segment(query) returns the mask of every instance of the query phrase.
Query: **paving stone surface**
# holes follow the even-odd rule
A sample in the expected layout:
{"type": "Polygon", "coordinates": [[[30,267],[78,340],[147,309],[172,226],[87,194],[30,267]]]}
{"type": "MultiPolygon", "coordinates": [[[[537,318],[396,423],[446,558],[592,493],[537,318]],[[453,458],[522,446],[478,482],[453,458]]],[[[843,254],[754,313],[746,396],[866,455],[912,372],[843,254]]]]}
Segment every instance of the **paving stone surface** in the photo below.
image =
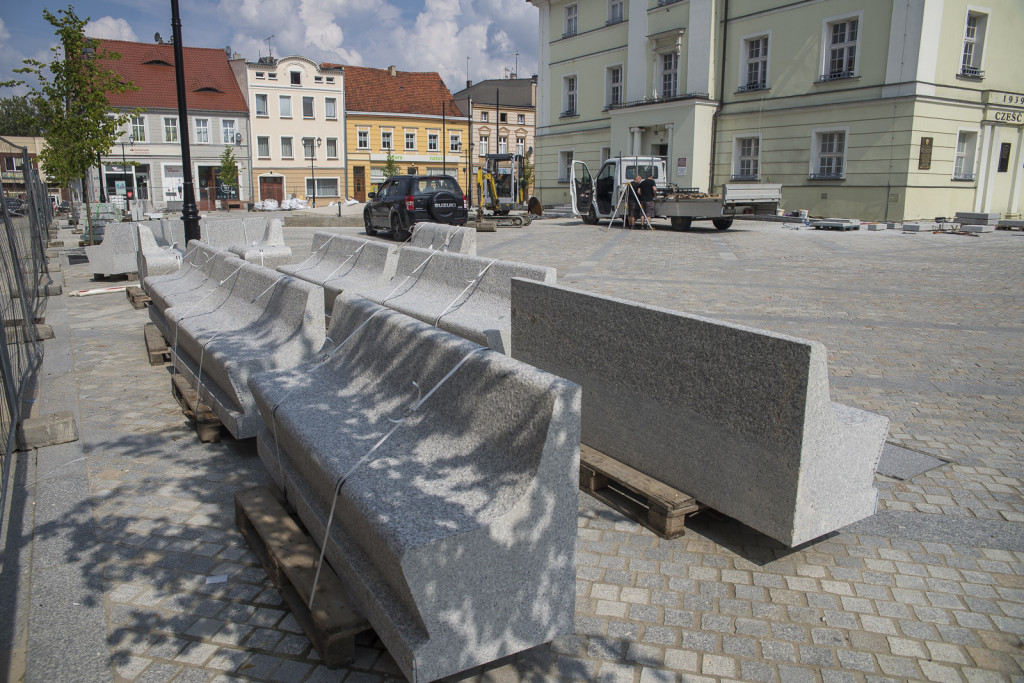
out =
{"type": "MultiPolygon", "coordinates": [[[[998,231],[975,237],[889,231],[829,232],[790,229],[782,223],[741,223],[722,233],[699,221],[691,232],[606,230],[571,220],[549,220],[478,236],[479,255],[556,267],[561,284],[822,341],[827,346],[833,400],[889,416],[893,444],[950,462],[905,480],[876,476],[881,494],[876,518],[792,550],[711,511],[692,518],[684,538],[663,540],[580,493],[575,631],[542,646],[460,676],[467,681],[582,680],[641,682],[720,681],[1024,681],[1024,546],[1016,542],[1024,519],[1024,234],[998,231]]],[[[65,562],[100,577],[95,594],[105,607],[111,679],[134,681],[401,681],[401,673],[371,633],[359,638],[355,662],[337,671],[325,668],[234,526],[233,492],[268,480],[250,442],[198,443],[171,396],[169,368],[148,366],[142,332],[147,312],[133,310],[121,294],[68,300],[74,366],[91,497],[83,503],[98,529],[97,537],[67,547],[65,562]]],[[[296,262],[306,257],[314,228],[285,228],[296,262]]],[[[67,266],[67,291],[89,286],[89,264],[67,266]]]]}

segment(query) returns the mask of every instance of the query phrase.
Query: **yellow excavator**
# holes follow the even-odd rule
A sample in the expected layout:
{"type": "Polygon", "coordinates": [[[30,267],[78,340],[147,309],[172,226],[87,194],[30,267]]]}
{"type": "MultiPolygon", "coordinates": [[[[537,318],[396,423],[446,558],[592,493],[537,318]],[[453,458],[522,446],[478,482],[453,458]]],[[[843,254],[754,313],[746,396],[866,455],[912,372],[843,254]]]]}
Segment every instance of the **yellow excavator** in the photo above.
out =
{"type": "MultiPolygon", "coordinates": [[[[476,179],[479,212],[487,211],[492,214],[491,218],[501,226],[510,227],[520,227],[529,225],[532,220],[532,213],[511,214],[512,211],[522,211],[527,204],[524,158],[521,154],[490,154],[486,156],[485,166],[477,170],[476,179]]],[[[530,205],[540,205],[535,199],[530,198],[530,205]]]]}

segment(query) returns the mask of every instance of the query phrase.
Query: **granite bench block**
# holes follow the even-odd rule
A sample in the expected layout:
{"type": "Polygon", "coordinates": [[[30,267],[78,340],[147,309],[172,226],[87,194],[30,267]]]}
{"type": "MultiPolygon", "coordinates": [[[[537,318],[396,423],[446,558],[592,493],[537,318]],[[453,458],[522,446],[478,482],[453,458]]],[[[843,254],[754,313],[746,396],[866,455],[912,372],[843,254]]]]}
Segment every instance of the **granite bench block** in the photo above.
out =
{"type": "Polygon", "coordinates": [[[477,234],[475,228],[457,226],[428,222],[419,222],[414,225],[412,237],[408,246],[431,249],[437,249],[476,256],[476,246],[477,234]]]}
{"type": "Polygon", "coordinates": [[[310,257],[300,263],[278,266],[279,271],[324,287],[325,315],[330,316],[335,298],[344,291],[366,291],[381,288],[395,276],[398,260],[398,246],[392,244],[322,231],[314,233],[310,257]]]}
{"type": "Polygon", "coordinates": [[[992,225],[986,224],[969,225],[971,224],[962,224],[959,228],[961,232],[979,233],[992,232],[996,228],[992,225]]]}
{"type": "Polygon", "coordinates": [[[976,225],[981,224],[994,226],[1000,220],[1000,213],[959,212],[956,212],[953,222],[964,224],[976,225]]]}
{"type": "Polygon", "coordinates": [[[1024,228],[1024,220],[1010,219],[1002,219],[997,222],[997,227],[1004,228],[1024,228]]]}
{"type": "Polygon", "coordinates": [[[336,340],[355,335],[322,365],[312,361],[289,370],[259,374],[249,379],[252,393],[267,426],[258,437],[258,453],[319,545],[322,541],[338,479],[347,473],[324,549],[327,557],[409,681],[430,681],[539,645],[573,629],[580,389],[576,385],[349,293],[338,297],[329,337],[336,340]],[[407,411],[462,361],[462,365],[414,412],[407,411]]]}
{"type": "Polygon", "coordinates": [[[229,252],[215,248],[197,241],[189,242],[188,250],[183,258],[181,267],[175,271],[161,276],[151,276],[144,281],[151,298],[151,304],[148,309],[150,318],[158,327],[167,339],[173,340],[174,330],[165,319],[165,311],[173,306],[180,306],[183,310],[202,301],[208,293],[240,267],[241,263],[234,263],[237,259],[229,252]]]}
{"type": "Polygon", "coordinates": [[[324,343],[322,289],[306,282],[228,255],[217,266],[232,272],[201,297],[167,308],[163,313],[166,325],[172,332],[171,354],[174,365],[197,389],[200,399],[209,404],[231,434],[237,439],[254,437],[262,421],[252,401],[247,382],[249,377],[259,372],[292,367],[309,359],[324,343]]]}
{"type": "Polygon", "coordinates": [[[185,245],[183,220],[177,219],[160,219],[137,224],[137,242],[139,246],[137,253],[137,267],[142,288],[148,292],[145,282],[147,277],[164,275],[177,270],[184,255],[185,245]]]}
{"type": "Polygon", "coordinates": [[[274,269],[290,261],[292,256],[292,249],[285,244],[283,233],[283,225],[281,219],[275,218],[267,220],[266,217],[242,219],[242,229],[245,242],[233,244],[228,247],[230,251],[244,260],[274,269]]]}
{"type": "Polygon", "coordinates": [[[905,232],[929,232],[939,229],[939,224],[932,222],[904,222],[901,229],[905,232]]]}
{"type": "Polygon", "coordinates": [[[888,418],[830,401],[826,349],[819,343],[668,310],[516,278],[512,290],[512,338],[515,357],[583,386],[582,442],[673,487],[791,547],[805,543],[874,513],[877,493],[872,481],[888,429],[888,418]]]}
{"type": "Polygon", "coordinates": [[[106,224],[104,234],[103,241],[97,245],[86,246],[85,251],[93,273],[104,276],[134,273],[138,272],[138,238],[135,224],[130,222],[113,222],[106,224]]]}
{"type": "Polygon", "coordinates": [[[549,283],[555,283],[556,273],[554,268],[484,258],[436,250],[432,251],[413,247],[404,247],[399,253],[396,276],[381,289],[357,292],[371,300],[503,353],[510,353],[510,302],[512,278],[517,277],[549,283]]]}

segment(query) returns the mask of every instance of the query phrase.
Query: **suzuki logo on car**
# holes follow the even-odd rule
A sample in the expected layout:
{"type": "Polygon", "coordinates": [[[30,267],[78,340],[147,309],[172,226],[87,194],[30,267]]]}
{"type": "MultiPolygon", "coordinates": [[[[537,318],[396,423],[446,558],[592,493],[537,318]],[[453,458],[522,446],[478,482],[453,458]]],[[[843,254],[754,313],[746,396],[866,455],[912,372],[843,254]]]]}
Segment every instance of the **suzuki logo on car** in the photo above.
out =
{"type": "Polygon", "coordinates": [[[437,202],[435,205],[441,208],[455,208],[456,206],[455,204],[450,202],[446,203],[437,202]]]}

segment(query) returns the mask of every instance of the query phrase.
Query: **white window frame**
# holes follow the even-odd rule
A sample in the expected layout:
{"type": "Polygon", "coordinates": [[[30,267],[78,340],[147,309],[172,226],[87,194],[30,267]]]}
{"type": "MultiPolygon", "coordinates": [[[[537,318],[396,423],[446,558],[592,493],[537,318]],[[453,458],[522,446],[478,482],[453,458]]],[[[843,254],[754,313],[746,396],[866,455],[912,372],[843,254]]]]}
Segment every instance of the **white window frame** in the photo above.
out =
{"type": "Polygon", "coordinates": [[[292,112],[292,99],[290,95],[279,95],[279,118],[284,118],[291,119],[293,115],[292,112]]]}
{"type": "Polygon", "coordinates": [[[483,122],[489,122],[489,112],[483,109],[480,113],[480,121],[483,122]]]}
{"type": "Polygon", "coordinates": [[[752,180],[759,180],[761,176],[761,169],[762,135],[759,133],[744,133],[733,136],[733,164],[732,177],[735,179],[752,180]],[[756,141],[757,149],[756,155],[744,155],[743,143],[750,140],[756,141]],[[753,158],[754,166],[754,173],[744,173],[743,164],[744,160],[753,158]]]}
{"type": "Polygon", "coordinates": [[[559,176],[558,183],[568,183],[572,181],[573,176],[572,167],[572,163],[575,157],[575,148],[558,150],[558,172],[559,176]]]}
{"type": "Polygon", "coordinates": [[[566,117],[579,115],[579,79],[576,73],[567,74],[562,77],[562,116],[566,117]]]}
{"type": "Polygon", "coordinates": [[[526,116],[524,113],[520,113],[518,114],[517,115],[517,125],[525,125],[526,120],[526,116]]]}
{"type": "Polygon", "coordinates": [[[370,129],[369,127],[357,127],[357,150],[370,150],[371,146],[369,141],[370,129]]]}
{"type": "Polygon", "coordinates": [[[769,89],[771,64],[770,53],[772,42],[771,30],[741,37],[741,53],[739,62],[738,81],[740,91],[769,89]],[[750,64],[755,61],[763,64],[763,82],[759,84],[750,79],[750,64]],[[764,45],[764,54],[756,58],[750,58],[750,47],[756,41],[766,41],[764,45]]]}
{"type": "Polygon", "coordinates": [[[292,136],[282,136],[280,140],[281,154],[281,159],[294,159],[294,142],[292,136]],[[286,140],[288,145],[287,154],[285,148],[285,142],[286,140]]]}
{"type": "Polygon", "coordinates": [[[984,59],[986,51],[986,44],[988,33],[988,24],[991,11],[986,8],[969,5],[964,20],[964,38],[959,75],[969,78],[982,78],[984,74],[984,59]],[[969,36],[968,25],[972,17],[980,19],[976,26],[975,36],[969,36]],[[969,44],[971,49],[971,57],[968,61],[967,54],[969,44]]]}
{"type": "Polygon", "coordinates": [[[312,96],[302,96],[302,119],[312,120],[316,118],[315,111],[315,98],[312,96]],[[306,104],[309,103],[310,114],[306,115],[306,104]]]}
{"type": "MultiPolygon", "coordinates": [[[[339,196],[340,183],[338,177],[321,177],[319,176],[315,178],[316,194],[317,198],[324,197],[334,197],[339,196]]],[[[305,188],[306,192],[305,196],[309,197],[312,196],[311,192],[313,185],[313,179],[310,177],[305,177],[305,188]]]]}
{"type": "Polygon", "coordinates": [[[415,152],[417,149],[417,129],[404,129],[404,151],[411,151],[415,152]],[[410,144],[410,135],[411,137],[411,147],[410,144]]]}
{"type": "Polygon", "coordinates": [[[440,152],[440,131],[434,130],[427,130],[428,140],[428,145],[427,152],[440,152]]]}
{"type": "Polygon", "coordinates": [[[483,157],[489,154],[489,135],[480,134],[479,139],[479,156],[483,157]]]}
{"type": "Polygon", "coordinates": [[[608,109],[617,106],[621,106],[624,102],[623,96],[625,91],[624,76],[625,72],[623,63],[607,65],[605,69],[605,104],[608,109]],[[614,81],[616,70],[618,73],[618,82],[614,81]]]}
{"type": "Polygon", "coordinates": [[[571,37],[578,34],[579,22],[579,8],[578,3],[573,2],[565,6],[563,14],[563,38],[571,37]]]}
{"type": "Polygon", "coordinates": [[[859,76],[862,53],[864,23],[863,18],[863,10],[823,19],[822,26],[820,67],[819,74],[819,81],[841,80],[845,78],[854,78],[859,76]],[[845,69],[845,64],[848,60],[848,53],[844,52],[844,69],[833,76],[830,68],[833,48],[832,39],[833,26],[850,21],[857,21],[856,40],[850,41],[847,35],[847,41],[839,44],[844,50],[848,50],[852,46],[854,50],[854,64],[852,70],[845,69]]]}
{"type": "Polygon", "coordinates": [[[254,96],[254,111],[256,117],[261,118],[269,117],[269,98],[267,94],[263,93],[256,93],[254,96]],[[260,105],[261,101],[263,105],[263,112],[260,111],[260,105]]]}
{"type": "Polygon", "coordinates": [[[136,143],[147,142],[147,117],[142,115],[137,116],[132,116],[129,122],[131,130],[130,133],[134,138],[136,143]]]}
{"type": "Polygon", "coordinates": [[[326,159],[338,159],[338,138],[334,137],[329,137],[325,139],[325,143],[326,159]],[[333,147],[333,154],[332,151],[332,145],[333,147]]]}
{"type": "Polygon", "coordinates": [[[826,180],[830,179],[837,180],[846,178],[846,168],[849,157],[849,144],[850,140],[849,127],[830,127],[811,129],[811,153],[809,173],[809,178],[826,180]],[[843,133],[843,147],[841,161],[841,166],[837,175],[821,176],[821,164],[823,136],[834,133],[843,133]]]}
{"type": "Polygon", "coordinates": [[[461,131],[449,132],[449,143],[448,152],[457,154],[461,153],[461,131]]]}
{"type": "Polygon", "coordinates": [[[662,98],[678,97],[679,93],[679,51],[674,48],[671,51],[658,53],[660,96],[662,98]],[[666,68],[666,58],[670,58],[672,62],[671,68],[666,68]],[[671,86],[671,93],[667,92],[665,85],[667,81],[671,86]]]}
{"type": "Polygon", "coordinates": [[[194,132],[194,144],[210,144],[209,127],[210,119],[206,117],[198,117],[193,120],[195,129],[194,132]],[[203,125],[199,125],[201,121],[203,125]]]}
{"type": "Polygon", "coordinates": [[[223,144],[235,144],[235,136],[237,132],[236,123],[236,119],[221,119],[221,127],[223,144]]]}
{"type": "Polygon", "coordinates": [[[608,10],[606,22],[606,25],[610,25],[620,23],[625,20],[625,0],[608,0],[608,10]]]}
{"type": "Polygon", "coordinates": [[[954,159],[952,179],[963,181],[973,181],[977,179],[977,174],[975,173],[978,156],[978,142],[980,138],[978,129],[970,128],[958,128],[956,140],[954,147],[954,159]],[[967,145],[961,152],[960,145],[960,138],[965,135],[969,136],[967,145]],[[956,171],[959,158],[965,159],[960,165],[960,172],[956,171]]]}
{"type": "Polygon", "coordinates": [[[383,129],[382,127],[380,137],[380,150],[385,151],[389,150],[394,151],[393,136],[393,128],[383,129]],[[385,140],[387,140],[387,145],[385,144],[385,140]]]}
{"type": "Polygon", "coordinates": [[[269,159],[271,155],[270,150],[270,136],[257,136],[257,157],[263,159],[269,159]],[[265,143],[266,154],[263,153],[263,144],[265,143]]]}
{"type": "Polygon", "coordinates": [[[601,147],[600,152],[600,163],[603,165],[611,156],[611,147],[604,146],[606,147],[601,147]]]}
{"type": "Polygon", "coordinates": [[[516,136],[516,154],[520,156],[525,156],[526,150],[526,138],[523,136],[516,136]]]}
{"type": "Polygon", "coordinates": [[[163,116],[163,127],[164,133],[163,138],[165,143],[171,143],[178,142],[180,138],[180,133],[177,116],[163,116]],[[170,135],[173,130],[173,137],[170,135]]]}
{"type": "Polygon", "coordinates": [[[506,135],[503,136],[499,135],[498,142],[498,154],[508,154],[508,136],[506,135]]]}
{"type": "Polygon", "coordinates": [[[324,103],[325,118],[329,120],[337,120],[338,116],[337,111],[337,98],[325,98],[324,103]],[[333,108],[333,113],[330,112],[331,108],[333,108]]]}
{"type": "Polygon", "coordinates": [[[317,157],[317,153],[318,149],[316,143],[316,137],[311,135],[312,136],[303,136],[300,141],[300,143],[303,148],[303,160],[315,160],[317,157]],[[309,151],[309,156],[305,153],[309,151]]]}

